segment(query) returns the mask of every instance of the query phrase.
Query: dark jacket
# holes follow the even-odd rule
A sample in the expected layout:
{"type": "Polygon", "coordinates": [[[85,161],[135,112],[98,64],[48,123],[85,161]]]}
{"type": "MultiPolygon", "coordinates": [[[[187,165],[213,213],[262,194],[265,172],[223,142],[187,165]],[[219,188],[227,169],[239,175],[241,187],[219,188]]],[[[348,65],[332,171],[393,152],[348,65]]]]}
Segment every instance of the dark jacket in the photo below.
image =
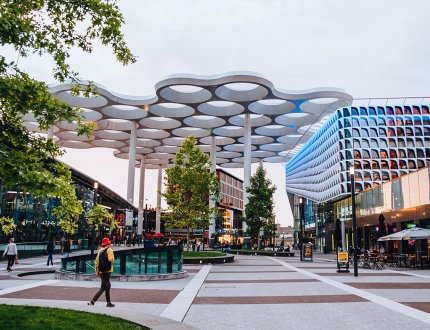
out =
{"type": "Polygon", "coordinates": [[[69,253],[71,252],[70,240],[68,239],[67,239],[64,244],[64,250],[62,251],[69,253]]]}
{"type": "Polygon", "coordinates": [[[47,247],[47,252],[51,253],[54,252],[54,243],[55,242],[52,241],[48,242],[47,247]]]}

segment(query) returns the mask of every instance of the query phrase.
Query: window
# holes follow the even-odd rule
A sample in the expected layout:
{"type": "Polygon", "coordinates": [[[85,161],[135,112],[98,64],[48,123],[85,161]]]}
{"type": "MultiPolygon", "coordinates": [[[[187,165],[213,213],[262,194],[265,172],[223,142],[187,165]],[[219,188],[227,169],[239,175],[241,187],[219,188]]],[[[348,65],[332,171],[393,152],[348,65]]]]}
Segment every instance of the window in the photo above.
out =
{"type": "Polygon", "coordinates": [[[379,162],[374,160],[373,162],[372,160],[372,169],[380,169],[379,162]]]}
{"type": "Polygon", "coordinates": [[[376,181],[380,181],[381,179],[380,174],[378,172],[374,171],[373,173],[372,171],[373,176],[373,180],[376,181]]]}
{"type": "Polygon", "coordinates": [[[392,107],[388,106],[389,107],[386,107],[387,114],[390,115],[394,115],[394,111],[392,107]]]}
{"type": "Polygon", "coordinates": [[[390,179],[390,177],[389,172],[385,171],[382,171],[382,180],[385,181],[389,181],[390,179]]]}
{"type": "Polygon", "coordinates": [[[365,159],[369,159],[370,157],[371,159],[370,154],[368,150],[362,150],[362,157],[365,159]]]}
{"type": "Polygon", "coordinates": [[[363,148],[370,148],[370,145],[368,140],[364,139],[363,138],[362,143],[363,148]]]}
{"type": "Polygon", "coordinates": [[[378,115],[385,115],[386,113],[384,108],[383,107],[379,107],[378,105],[377,110],[378,115]]]}
{"type": "Polygon", "coordinates": [[[381,163],[381,169],[389,169],[388,162],[386,160],[382,160],[381,163]]]}
{"type": "Polygon", "coordinates": [[[407,158],[406,156],[406,152],[402,149],[400,149],[398,150],[399,156],[399,158],[407,158]]]}
{"type": "Polygon", "coordinates": [[[405,136],[405,134],[403,128],[397,128],[397,136],[405,136]]]}
{"type": "Polygon", "coordinates": [[[412,114],[412,111],[410,107],[409,106],[405,106],[404,109],[404,114],[412,114]]]}
{"type": "Polygon", "coordinates": [[[396,105],[395,110],[396,115],[402,115],[403,113],[402,112],[402,108],[398,106],[397,107],[396,105]]]}
{"type": "Polygon", "coordinates": [[[392,169],[398,169],[398,166],[396,161],[395,160],[391,160],[390,163],[391,170],[392,169]]]}
{"type": "Polygon", "coordinates": [[[371,166],[369,161],[365,160],[364,162],[363,160],[363,169],[371,169],[371,166]]]}

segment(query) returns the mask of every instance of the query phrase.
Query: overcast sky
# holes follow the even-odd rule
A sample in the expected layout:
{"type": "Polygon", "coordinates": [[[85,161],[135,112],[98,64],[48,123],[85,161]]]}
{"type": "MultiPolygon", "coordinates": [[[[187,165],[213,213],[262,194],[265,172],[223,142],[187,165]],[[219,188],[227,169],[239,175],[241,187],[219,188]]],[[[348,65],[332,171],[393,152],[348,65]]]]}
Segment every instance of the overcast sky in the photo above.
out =
{"type": "MultiPolygon", "coordinates": [[[[214,74],[241,70],[254,71],[262,74],[280,88],[290,90],[320,87],[340,87],[357,98],[370,97],[429,96],[430,78],[429,68],[430,64],[429,22],[430,2],[421,0],[400,1],[341,1],[231,0],[192,0],[176,1],[122,0],[117,2],[125,18],[124,32],[127,43],[138,59],[137,63],[124,68],[117,63],[109,48],[99,46],[91,55],[73,52],[71,63],[83,78],[97,82],[116,92],[132,95],[149,95],[154,93],[154,84],[168,75],[177,73],[214,74]]],[[[64,161],[106,185],[126,198],[127,161],[114,158],[110,149],[73,150],[69,149],[64,161]]],[[[277,221],[284,225],[293,224],[284,187],[284,167],[280,164],[269,164],[265,166],[269,176],[278,188],[275,196],[277,221]]],[[[20,64],[36,78],[50,83],[54,83],[49,58],[20,59],[20,64]]],[[[146,185],[148,204],[155,205],[156,197],[156,171],[148,170],[146,185]]],[[[243,178],[242,170],[227,170],[237,176],[243,178]]],[[[10,49],[2,49],[13,60],[15,56],[10,49]]],[[[138,186],[136,183],[135,204],[138,199],[138,186]]],[[[136,182],[140,177],[137,169],[136,182]]]]}

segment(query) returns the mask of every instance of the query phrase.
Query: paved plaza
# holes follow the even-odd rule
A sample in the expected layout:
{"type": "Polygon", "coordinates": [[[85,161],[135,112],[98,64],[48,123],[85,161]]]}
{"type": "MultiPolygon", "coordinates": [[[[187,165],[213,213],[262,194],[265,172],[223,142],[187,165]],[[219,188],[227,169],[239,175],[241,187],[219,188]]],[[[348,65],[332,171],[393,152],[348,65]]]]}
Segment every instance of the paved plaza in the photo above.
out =
{"type": "MultiPolygon", "coordinates": [[[[352,274],[337,274],[336,270],[335,255],[316,255],[313,262],[300,262],[299,258],[285,258],[235,255],[235,262],[230,264],[185,266],[189,274],[188,278],[175,280],[136,282],[112,282],[112,300],[117,306],[108,310],[103,300],[90,307],[86,304],[101,284],[97,281],[83,281],[55,280],[53,274],[43,274],[20,277],[16,276],[21,272],[47,270],[45,258],[24,259],[21,264],[16,266],[11,274],[4,271],[4,261],[0,266],[0,304],[35,305],[104,313],[125,318],[155,329],[343,329],[347,328],[364,329],[384,328],[397,329],[430,329],[430,270],[389,269],[385,270],[359,270],[359,277],[355,278],[352,274]]],[[[58,256],[54,267],[59,267],[58,256]]]]}

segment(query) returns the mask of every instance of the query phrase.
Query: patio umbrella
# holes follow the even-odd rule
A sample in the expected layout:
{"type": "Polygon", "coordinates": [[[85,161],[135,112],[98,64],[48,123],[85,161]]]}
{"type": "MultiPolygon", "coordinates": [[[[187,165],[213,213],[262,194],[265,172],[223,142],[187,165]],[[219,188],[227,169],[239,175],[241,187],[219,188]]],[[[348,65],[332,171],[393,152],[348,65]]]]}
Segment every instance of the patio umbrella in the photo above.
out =
{"type": "Polygon", "coordinates": [[[385,241],[404,240],[411,240],[422,239],[426,239],[430,238],[430,230],[422,228],[417,227],[413,227],[415,228],[408,229],[389,235],[382,237],[379,238],[378,241],[385,241]]]}

